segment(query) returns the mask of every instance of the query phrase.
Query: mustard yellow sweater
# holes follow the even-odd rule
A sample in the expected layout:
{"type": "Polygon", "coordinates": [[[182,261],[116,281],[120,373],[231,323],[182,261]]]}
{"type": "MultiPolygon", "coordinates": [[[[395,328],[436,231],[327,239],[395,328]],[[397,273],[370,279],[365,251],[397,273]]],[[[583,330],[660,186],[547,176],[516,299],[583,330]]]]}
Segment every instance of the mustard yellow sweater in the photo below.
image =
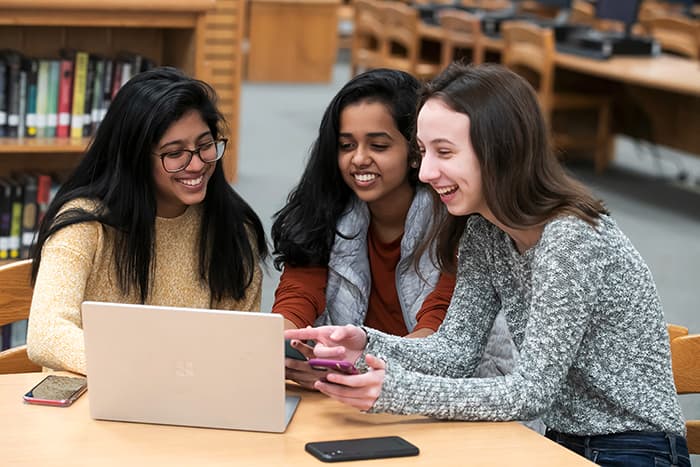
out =
{"type": "MultiPolygon", "coordinates": [[[[127,303],[140,303],[140,298],[134,289],[127,296],[120,291],[113,261],[113,236],[96,221],[67,227],[52,235],[44,245],[40,267],[35,285],[29,321],[27,340],[29,357],[36,363],[54,369],[62,369],[85,374],[86,368],[80,304],[86,300],[127,303]]],[[[241,301],[228,300],[213,302],[207,285],[201,283],[198,274],[198,240],[202,211],[201,206],[191,206],[178,218],[156,218],[155,235],[155,266],[150,293],[145,303],[154,305],[251,311],[260,311],[262,277],[260,266],[256,265],[254,278],[241,301]]],[[[85,201],[75,201],[70,206],[90,207],[85,201]]]]}

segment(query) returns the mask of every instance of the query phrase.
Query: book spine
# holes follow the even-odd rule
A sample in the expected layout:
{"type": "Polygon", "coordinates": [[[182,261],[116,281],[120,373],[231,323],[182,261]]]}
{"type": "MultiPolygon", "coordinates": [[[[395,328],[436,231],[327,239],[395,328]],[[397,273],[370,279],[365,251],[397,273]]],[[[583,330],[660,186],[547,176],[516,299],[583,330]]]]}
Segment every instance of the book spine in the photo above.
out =
{"type": "Polygon", "coordinates": [[[27,69],[23,67],[20,71],[19,80],[19,107],[18,118],[19,116],[18,125],[18,136],[20,137],[26,134],[27,101],[27,77],[28,79],[27,69]]]}
{"type": "Polygon", "coordinates": [[[39,62],[37,84],[36,109],[36,136],[41,138],[46,136],[46,131],[48,112],[48,101],[50,65],[49,60],[41,59],[39,62]]]}
{"type": "Polygon", "coordinates": [[[58,117],[56,135],[58,137],[68,137],[70,133],[73,78],[73,61],[67,58],[63,58],[60,62],[59,93],[58,96],[58,117]]]}
{"type": "Polygon", "coordinates": [[[38,81],[38,68],[39,64],[37,60],[29,58],[28,62],[27,89],[27,103],[26,126],[26,131],[25,133],[27,137],[35,137],[37,134],[37,122],[36,105],[38,81]]]}
{"type": "Polygon", "coordinates": [[[105,116],[111,102],[112,94],[113,63],[112,59],[106,58],[104,64],[104,74],[103,95],[102,106],[100,110],[100,116],[99,120],[101,123],[105,116]]]}
{"type": "Polygon", "coordinates": [[[20,258],[29,258],[36,235],[37,229],[37,178],[30,174],[23,175],[24,189],[24,196],[21,227],[22,226],[21,237],[20,258]]]}
{"type": "Polygon", "coordinates": [[[9,259],[10,234],[11,220],[12,198],[12,189],[8,182],[0,179],[0,260],[4,260],[9,259]]]}
{"type": "Polygon", "coordinates": [[[83,135],[83,117],[85,105],[85,97],[87,73],[87,67],[89,58],[87,52],[78,52],[75,54],[74,75],[73,98],[72,106],[71,129],[70,138],[81,138],[83,135]]]}
{"type": "Polygon", "coordinates": [[[7,87],[6,81],[7,71],[7,66],[4,57],[0,54],[0,137],[4,137],[6,135],[7,115],[7,95],[6,91],[7,87]]]}
{"type": "Polygon", "coordinates": [[[95,134],[101,120],[101,109],[103,105],[104,95],[103,97],[104,75],[104,60],[97,58],[95,65],[95,71],[92,96],[91,117],[92,125],[91,130],[91,134],[95,134]]]}
{"type": "Polygon", "coordinates": [[[20,256],[22,222],[23,198],[23,187],[20,183],[12,182],[13,190],[11,213],[10,242],[9,247],[9,255],[10,259],[18,259],[20,256]]]}
{"type": "Polygon", "coordinates": [[[43,219],[46,212],[47,212],[51,197],[52,181],[51,176],[44,174],[37,174],[37,226],[39,226],[43,219]]]}
{"type": "Polygon", "coordinates": [[[92,127],[92,107],[95,73],[96,58],[93,56],[89,56],[86,74],[84,107],[83,110],[83,136],[90,136],[92,127]]]}
{"type": "Polygon", "coordinates": [[[57,109],[58,105],[59,77],[60,71],[60,62],[57,60],[51,60],[49,64],[48,96],[47,107],[47,122],[45,136],[50,137],[55,137],[57,128],[58,113],[57,109]]]}
{"type": "Polygon", "coordinates": [[[19,96],[21,56],[18,52],[11,51],[6,55],[7,63],[7,97],[8,101],[7,112],[7,123],[6,136],[11,137],[18,137],[19,119],[19,96]]]}

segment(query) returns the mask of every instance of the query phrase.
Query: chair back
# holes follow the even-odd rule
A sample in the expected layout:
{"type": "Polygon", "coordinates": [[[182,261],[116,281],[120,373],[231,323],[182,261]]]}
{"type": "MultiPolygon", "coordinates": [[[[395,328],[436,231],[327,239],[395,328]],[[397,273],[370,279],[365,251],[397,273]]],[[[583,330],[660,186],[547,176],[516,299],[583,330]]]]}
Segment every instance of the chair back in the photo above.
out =
{"type": "MultiPolygon", "coordinates": [[[[672,367],[677,394],[700,394],[700,334],[686,335],[681,335],[671,339],[671,349],[672,367]]],[[[691,454],[700,454],[700,420],[686,420],[688,449],[691,454]]]]}
{"type": "Polygon", "coordinates": [[[492,11],[503,10],[511,8],[513,4],[511,0],[459,0],[459,5],[463,7],[470,8],[477,8],[481,10],[488,11],[492,11]]]}
{"type": "MultiPolygon", "coordinates": [[[[2,326],[23,320],[28,319],[29,315],[33,291],[31,283],[31,276],[32,260],[24,260],[10,263],[0,266],[0,283],[2,287],[0,291],[0,326],[2,326]]],[[[26,344],[0,352],[0,374],[41,371],[41,367],[30,361],[27,355],[26,344]]]]}
{"type": "Polygon", "coordinates": [[[419,13],[417,9],[397,1],[387,1],[380,4],[381,14],[384,31],[385,44],[382,64],[385,67],[400,70],[416,75],[420,44],[418,36],[419,13]]]}
{"type": "Polygon", "coordinates": [[[478,17],[465,11],[453,9],[444,9],[439,12],[439,21],[445,35],[441,52],[441,67],[445,68],[453,61],[465,58],[474,64],[481,64],[484,60],[484,48],[482,44],[481,22],[478,17]]]}
{"type": "Polygon", "coordinates": [[[505,22],[501,27],[504,45],[502,55],[502,63],[509,68],[522,76],[529,81],[537,93],[543,113],[548,125],[550,124],[554,92],[555,43],[553,30],[540,27],[534,24],[521,21],[505,22]]]}
{"type": "Polygon", "coordinates": [[[382,66],[382,60],[384,44],[384,30],[381,19],[381,11],[379,7],[379,2],[374,0],[356,0],[353,2],[354,10],[354,15],[353,34],[351,44],[351,63],[353,76],[362,71],[382,66]]]}
{"type": "Polygon", "coordinates": [[[658,15],[650,15],[641,21],[641,23],[645,30],[656,39],[664,50],[684,56],[696,60],[700,59],[700,21],[673,15],[660,14],[658,15]]]}

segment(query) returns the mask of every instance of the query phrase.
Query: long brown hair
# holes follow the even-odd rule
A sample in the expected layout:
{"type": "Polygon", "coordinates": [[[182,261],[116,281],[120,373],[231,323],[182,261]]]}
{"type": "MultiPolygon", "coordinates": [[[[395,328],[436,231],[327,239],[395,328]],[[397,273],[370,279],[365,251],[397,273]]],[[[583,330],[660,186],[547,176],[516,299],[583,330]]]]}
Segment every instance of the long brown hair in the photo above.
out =
{"type": "MultiPolygon", "coordinates": [[[[534,90],[522,77],[499,65],[487,64],[476,66],[453,63],[438,76],[424,86],[419,101],[419,109],[430,99],[440,99],[453,110],[467,115],[470,120],[470,139],[480,165],[484,198],[494,216],[505,225],[512,228],[525,228],[545,223],[555,217],[573,215],[596,227],[600,214],[607,214],[605,207],[586,187],[568,175],[556,157],[552,149],[547,128],[534,90]]],[[[455,253],[467,218],[448,216],[443,222],[436,222],[427,242],[437,241],[437,263],[449,271],[455,270],[455,253]]],[[[445,216],[436,211],[436,216],[445,216]]]]}

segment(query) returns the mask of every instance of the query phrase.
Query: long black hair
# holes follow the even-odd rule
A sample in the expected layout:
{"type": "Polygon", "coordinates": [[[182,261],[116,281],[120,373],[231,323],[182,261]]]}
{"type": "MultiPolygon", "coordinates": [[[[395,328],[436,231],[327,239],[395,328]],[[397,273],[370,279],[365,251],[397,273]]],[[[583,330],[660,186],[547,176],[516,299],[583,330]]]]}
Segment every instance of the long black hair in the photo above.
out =
{"type": "Polygon", "coordinates": [[[327,265],[336,230],[336,224],[350,200],[353,192],[343,179],[338,166],[340,115],[347,106],[363,101],[384,103],[392,116],[396,127],[408,142],[409,179],[412,185],[417,184],[417,164],[419,157],[418,147],[412,137],[415,122],[417,98],[420,82],[409,74],[401,71],[385,69],[374,69],[358,75],[345,84],[332,100],[325,111],[319,129],[319,134],[312,147],[307,165],[299,183],[289,194],[286,205],[275,214],[271,232],[274,249],[274,265],[279,271],[285,263],[294,266],[327,265]]]}
{"type": "MultiPolygon", "coordinates": [[[[190,110],[198,111],[215,139],[219,136],[225,124],[223,117],[217,109],[215,92],[208,84],[189,77],[174,68],[161,67],[136,75],[119,91],[80,163],[57,193],[41,223],[34,255],[32,281],[35,281],[41,260],[42,247],[50,236],[64,228],[77,223],[96,221],[114,229],[114,261],[120,289],[127,295],[134,287],[143,302],[147,299],[152,281],[156,203],[152,164],[160,162],[152,155],[153,149],[170,126],[190,110]],[[89,211],[77,208],[61,209],[69,202],[76,199],[94,200],[98,208],[89,211]]],[[[264,231],[259,218],[251,208],[228,184],[219,160],[209,181],[204,201],[199,246],[199,274],[202,281],[208,284],[214,301],[228,297],[242,299],[253,278],[257,261],[264,260],[268,253],[264,231]]]]}

